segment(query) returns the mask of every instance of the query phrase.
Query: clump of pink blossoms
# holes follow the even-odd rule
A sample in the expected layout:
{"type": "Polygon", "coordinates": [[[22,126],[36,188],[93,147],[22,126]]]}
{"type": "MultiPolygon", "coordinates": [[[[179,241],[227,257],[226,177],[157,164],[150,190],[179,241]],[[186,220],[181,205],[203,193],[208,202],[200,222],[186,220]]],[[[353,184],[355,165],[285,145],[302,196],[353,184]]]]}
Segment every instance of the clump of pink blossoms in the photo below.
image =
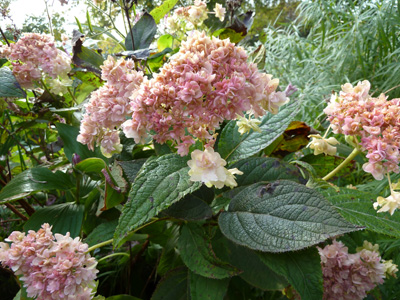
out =
{"type": "Polygon", "coordinates": [[[86,300],[92,298],[92,291],[95,286],[95,280],[98,270],[95,268],[97,263],[95,259],[85,252],[88,250],[88,245],[81,242],[79,238],[72,239],[68,233],[64,236],[60,234],[52,235],[51,228],[47,223],[42,225],[42,228],[37,232],[30,230],[27,234],[16,231],[13,232],[6,241],[12,242],[11,247],[6,243],[0,243],[0,261],[3,266],[8,266],[14,271],[16,275],[21,275],[20,280],[24,282],[24,287],[26,287],[28,297],[37,297],[38,300],[57,300],[61,299],[70,300],[86,300]]]}
{"type": "MultiPolygon", "coordinates": [[[[348,253],[348,248],[341,242],[334,240],[332,245],[328,245],[322,249],[317,246],[321,259],[322,269],[323,275],[324,293],[323,299],[334,299],[353,300],[364,299],[368,291],[372,290],[375,286],[384,282],[385,274],[388,270],[384,260],[382,260],[378,251],[378,245],[373,246],[365,240],[363,248],[357,248],[358,253],[352,254],[348,253]]],[[[392,272],[387,275],[395,276],[395,273],[392,272]]],[[[392,268],[397,270],[395,267],[392,268]]]]}
{"type": "Polygon", "coordinates": [[[2,56],[14,61],[12,62],[13,68],[13,73],[20,85],[25,88],[33,88],[35,83],[46,77],[51,79],[53,84],[59,84],[70,85],[68,73],[71,69],[71,58],[65,53],[56,48],[53,37],[45,34],[31,33],[26,33],[15,43],[0,48],[2,56]]]}
{"type": "Polygon", "coordinates": [[[102,79],[106,81],[106,84],[91,94],[90,101],[86,107],[86,112],[80,126],[80,134],[77,139],[80,143],[88,145],[89,149],[93,150],[95,144],[100,144],[103,153],[107,156],[111,156],[111,154],[120,152],[122,147],[120,144],[119,133],[120,126],[126,119],[126,117],[132,114],[129,97],[135,92],[143,80],[143,73],[134,70],[134,62],[130,59],[126,60],[122,59],[116,60],[109,56],[101,67],[102,71],[102,79]]]}
{"type": "Polygon", "coordinates": [[[159,73],[149,80],[144,80],[138,91],[133,94],[131,103],[132,119],[127,121],[122,125],[124,133],[128,137],[134,138],[136,143],[142,142],[149,132],[155,133],[154,138],[157,142],[162,143],[171,140],[176,143],[179,154],[183,156],[188,154],[189,148],[198,139],[207,143],[207,147],[212,147],[215,141],[214,132],[224,120],[236,119],[238,115],[243,117],[243,112],[250,111],[257,117],[264,115],[268,111],[276,114],[280,106],[289,100],[284,92],[275,92],[279,82],[270,75],[259,72],[255,64],[247,62],[247,55],[242,47],[237,47],[227,39],[210,38],[203,32],[194,31],[182,45],[178,53],[171,57],[170,61],[161,68],[159,73]]]}
{"type": "Polygon", "coordinates": [[[328,106],[324,111],[327,115],[334,132],[361,138],[360,143],[361,148],[369,153],[365,156],[370,160],[362,166],[365,171],[371,173],[375,179],[379,180],[383,179],[385,173],[393,172],[398,173],[399,169],[400,154],[399,150],[400,146],[400,123],[398,117],[400,113],[400,99],[393,99],[388,101],[386,96],[382,93],[378,98],[374,98],[369,95],[370,84],[368,81],[359,82],[355,87],[348,83],[343,86],[338,98],[335,94],[331,100],[328,106]]]}

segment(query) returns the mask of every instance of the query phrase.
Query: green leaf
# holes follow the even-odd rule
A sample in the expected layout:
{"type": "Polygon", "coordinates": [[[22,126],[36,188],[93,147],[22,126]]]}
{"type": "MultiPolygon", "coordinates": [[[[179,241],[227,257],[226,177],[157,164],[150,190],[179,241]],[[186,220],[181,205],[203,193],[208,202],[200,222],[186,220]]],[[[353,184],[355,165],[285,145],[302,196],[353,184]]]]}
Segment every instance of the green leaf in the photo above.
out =
{"type": "Polygon", "coordinates": [[[58,131],[60,136],[64,143],[64,152],[70,163],[72,160],[73,152],[79,155],[81,160],[91,157],[97,157],[107,160],[101,153],[100,148],[96,147],[94,152],[89,150],[87,146],[82,144],[77,141],[77,137],[79,134],[79,128],[71,126],[66,124],[60,123],[56,123],[56,127],[58,131]]]}
{"type": "Polygon", "coordinates": [[[230,278],[222,279],[214,279],[208,278],[201,276],[189,271],[190,292],[191,300],[223,300],[227,290],[229,284],[230,278]]]}
{"type": "Polygon", "coordinates": [[[276,254],[270,253],[260,253],[259,256],[266,265],[277,273],[287,278],[289,282],[296,290],[300,295],[302,299],[313,300],[318,300],[322,299],[323,293],[323,283],[320,257],[316,248],[311,248],[300,251],[276,254]]]}
{"type": "Polygon", "coordinates": [[[211,242],[205,234],[202,227],[199,225],[192,222],[182,226],[181,234],[178,241],[178,248],[180,252],[182,260],[191,271],[199,275],[210,278],[221,279],[234,276],[240,273],[241,271],[229,264],[217,258],[211,248],[211,242]]]}
{"type": "Polygon", "coordinates": [[[150,13],[150,14],[154,19],[155,23],[158,24],[163,17],[173,8],[178,1],[179,0],[165,0],[161,5],[153,9],[150,13]]]}
{"type": "Polygon", "coordinates": [[[221,214],[219,218],[220,229],[227,238],[238,244],[257,250],[268,252],[283,252],[297,250],[314,245],[330,237],[358,230],[357,227],[343,219],[340,215],[326,199],[316,191],[294,182],[283,180],[272,183],[258,183],[245,187],[232,198],[228,211],[221,214]]]}
{"type": "Polygon", "coordinates": [[[106,210],[114,207],[119,204],[123,201],[125,197],[123,193],[125,192],[127,183],[125,181],[122,177],[122,169],[117,169],[121,167],[118,165],[114,165],[112,170],[109,169],[107,165],[102,159],[98,158],[88,158],[75,165],[75,169],[76,169],[90,176],[92,179],[97,180],[101,178],[105,179],[105,183],[104,196],[105,201],[104,206],[101,210],[106,210]]]}
{"type": "Polygon", "coordinates": [[[131,199],[124,207],[114,237],[114,246],[119,247],[121,241],[127,233],[145,223],[160,212],[181,199],[186,195],[200,188],[201,183],[197,182],[191,182],[188,174],[189,168],[186,164],[190,157],[181,157],[176,154],[170,154],[146,161],[134,182],[129,195],[131,199]]]}
{"type": "Polygon", "coordinates": [[[157,41],[157,43],[158,51],[160,52],[167,48],[173,48],[173,42],[174,38],[173,36],[169,34],[165,34],[165,35],[160,36],[157,41]]]}
{"type": "Polygon", "coordinates": [[[276,274],[273,270],[263,263],[256,252],[245,247],[234,244],[225,238],[219,230],[213,238],[212,246],[217,255],[234,266],[243,271],[239,276],[248,283],[255,287],[264,290],[282,290],[288,285],[287,280],[283,276],[276,274]]]}
{"type": "Polygon", "coordinates": [[[125,40],[125,45],[127,50],[132,50],[145,49],[149,47],[157,31],[157,26],[155,21],[153,17],[149,13],[145,12],[136,24],[133,26],[131,31],[133,34],[134,43],[132,43],[131,33],[128,33],[125,40]]]}
{"type": "Polygon", "coordinates": [[[180,268],[171,271],[164,276],[159,282],[150,300],[188,300],[187,290],[188,272],[186,268],[180,268]]]}
{"type": "Polygon", "coordinates": [[[163,212],[163,214],[179,219],[195,221],[198,220],[210,219],[212,215],[212,211],[210,207],[203,199],[204,196],[208,197],[211,202],[214,196],[213,190],[206,187],[207,186],[203,186],[192,194],[187,195],[182,199],[171,206],[163,212]]]}
{"type": "Polygon", "coordinates": [[[69,175],[59,171],[53,172],[46,168],[40,167],[29,169],[15,176],[0,192],[0,204],[23,198],[35,192],[50,190],[68,190],[76,186],[71,181],[69,175]]]}
{"type": "Polygon", "coordinates": [[[147,158],[142,158],[144,159],[138,159],[130,161],[118,161],[118,164],[122,167],[123,171],[130,183],[134,182],[135,179],[139,171],[142,167],[145,162],[146,162],[147,158]]]}
{"type": "Polygon", "coordinates": [[[378,213],[374,210],[373,205],[378,196],[374,194],[352,189],[340,188],[340,192],[338,194],[334,189],[320,191],[321,192],[339,212],[346,220],[360,226],[364,226],[368,229],[375,232],[381,233],[400,238],[400,217],[399,213],[394,213],[391,217],[389,213],[378,213]]]}
{"type": "Polygon", "coordinates": [[[0,90],[0,98],[3,97],[21,97],[25,98],[26,97],[26,93],[25,92],[20,86],[12,72],[9,67],[3,67],[1,68],[0,69],[0,83],[1,81],[0,90]]]}
{"type": "Polygon", "coordinates": [[[241,135],[238,130],[235,120],[229,121],[222,131],[220,139],[218,143],[218,151],[223,158],[228,161],[234,161],[251,156],[264,149],[283,133],[297,113],[298,102],[294,102],[281,108],[278,114],[275,115],[268,113],[263,117],[260,126],[261,132],[252,131],[248,133],[241,135]]]}
{"type": "Polygon", "coordinates": [[[104,223],[99,224],[86,238],[85,241],[89,246],[92,246],[101,242],[112,239],[115,229],[118,223],[118,220],[111,220],[113,221],[108,221],[104,223]]]}
{"type": "Polygon", "coordinates": [[[84,206],[69,202],[70,203],[59,204],[46,207],[40,209],[35,212],[28,220],[24,225],[24,231],[33,230],[37,231],[43,223],[48,223],[53,226],[52,229],[53,234],[55,233],[59,233],[64,235],[68,232],[70,232],[72,238],[79,236],[82,224],[84,212],[84,206]]]}
{"type": "Polygon", "coordinates": [[[237,162],[230,166],[232,168],[237,168],[245,174],[236,176],[236,181],[238,184],[238,186],[247,185],[262,181],[273,181],[281,179],[286,179],[302,183],[306,182],[305,181],[298,168],[286,162],[280,160],[276,158],[262,157],[254,157],[241,160],[237,162]]]}

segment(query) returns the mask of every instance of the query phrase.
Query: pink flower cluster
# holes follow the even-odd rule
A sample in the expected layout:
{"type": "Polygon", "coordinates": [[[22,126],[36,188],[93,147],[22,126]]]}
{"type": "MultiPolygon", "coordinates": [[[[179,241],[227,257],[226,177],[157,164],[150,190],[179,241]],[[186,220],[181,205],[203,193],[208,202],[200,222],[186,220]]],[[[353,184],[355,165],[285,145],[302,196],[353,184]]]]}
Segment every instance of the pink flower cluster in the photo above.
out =
{"type": "Polygon", "coordinates": [[[95,286],[96,270],[96,259],[85,253],[88,249],[88,245],[81,242],[78,238],[72,239],[67,232],[66,236],[58,234],[52,235],[50,224],[43,224],[41,229],[37,232],[31,230],[27,234],[16,231],[13,232],[6,241],[12,242],[11,247],[5,243],[0,243],[0,261],[3,266],[8,266],[14,271],[16,275],[21,275],[20,280],[24,282],[24,287],[26,287],[28,297],[37,297],[38,300],[56,300],[60,299],[71,300],[84,300],[91,299],[92,290],[95,286]]]}
{"type": "Polygon", "coordinates": [[[102,152],[108,157],[115,152],[120,152],[121,148],[119,136],[119,130],[120,126],[132,112],[129,98],[143,81],[143,73],[134,70],[134,63],[131,59],[125,60],[120,58],[117,62],[113,57],[109,56],[102,66],[102,79],[108,82],[105,85],[92,93],[89,104],[86,107],[86,111],[80,129],[80,134],[77,141],[87,145],[93,151],[95,143],[101,145],[102,152]]]}
{"type": "Polygon", "coordinates": [[[346,135],[360,137],[360,146],[369,153],[365,156],[370,160],[362,166],[365,171],[371,173],[377,180],[381,180],[387,172],[399,173],[399,167],[400,155],[399,151],[400,143],[400,121],[399,117],[400,111],[400,99],[393,99],[387,102],[387,98],[383,93],[377,98],[372,97],[368,94],[371,84],[367,81],[362,81],[355,88],[350,83],[343,85],[339,97],[333,96],[329,105],[324,111],[328,116],[328,118],[335,133],[342,133],[346,135]]]}
{"type": "Polygon", "coordinates": [[[155,133],[154,138],[157,142],[162,143],[172,139],[177,145],[178,153],[183,156],[188,154],[190,145],[194,144],[196,138],[208,142],[207,146],[212,147],[215,140],[214,133],[222,121],[236,119],[238,115],[243,116],[243,112],[252,110],[256,117],[264,115],[266,110],[276,114],[279,107],[288,101],[285,92],[275,92],[279,82],[270,75],[260,73],[255,64],[247,62],[247,56],[243,48],[237,47],[227,39],[223,40],[207,37],[204,32],[194,31],[181,46],[180,51],[171,58],[151,80],[144,80],[138,91],[131,98],[132,119],[127,121],[122,125],[124,133],[128,137],[134,138],[136,143],[142,142],[149,132],[155,133]]]}
{"type": "Polygon", "coordinates": [[[56,48],[53,37],[45,34],[31,33],[25,33],[16,43],[9,46],[5,46],[1,47],[1,55],[16,62],[12,62],[13,68],[13,73],[20,85],[25,88],[33,88],[35,82],[42,80],[42,71],[44,75],[55,79],[59,76],[62,78],[68,78],[68,73],[71,69],[71,58],[65,53],[56,48]]]}
{"type": "Polygon", "coordinates": [[[332,244],[327,246],[322,249],[317,246],[321,259],[324,287],[324,295],[323,299],[334,299],[353,300],[364,299],[368,291],[372,290],[375,286],[384,282],[386,267],[381,261],[380,254],[373,249],[364,249],[354,254],[348,254],[348,248],[341,242],[334,240],[332,244]]]}

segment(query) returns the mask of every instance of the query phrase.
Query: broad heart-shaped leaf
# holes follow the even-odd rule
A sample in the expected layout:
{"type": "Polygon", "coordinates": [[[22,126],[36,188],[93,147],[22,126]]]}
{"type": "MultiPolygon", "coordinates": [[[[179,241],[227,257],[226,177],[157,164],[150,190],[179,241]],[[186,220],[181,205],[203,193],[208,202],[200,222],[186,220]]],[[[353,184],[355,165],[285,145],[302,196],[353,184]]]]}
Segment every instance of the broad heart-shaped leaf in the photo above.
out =
{"type": "Polygon", "coordinates": [[[220,229],[227,238],[240,245],[266,252],[283,252],[297,250],[314,245],[331,237],[360,229],[344,219],[323,196],[316,191],[294,182],[283,180],[272,183],[256,183],[243,189],[232,198],[228,211],[221,214],[219,218],[220,229]]]}
{"type": "Polygon", "coordinates": [[[157,30],[157,26],[155,21],[153,17],[149,13],[145,12],[136,24],[132,27],[132,31],[134,40],[134,43],[132,43],[131,33],[129,32],[126,37],[125,41],[125,45],[127,50],[132,50],[145,49],[149,47],[155,35],[157,30]]]}
{"type": "Polygon", "coordinates": [[[12,72],[9,67],[4,67],[0,68],[0,98],[3,97],[26,97],[26,93],[24,91],[20,86],[12,72]]]}
{"type": "Polygon", "coordinates": [[[259,253],[259,256],[266,265],[277,273],[285,277],[288,281],[296,290],[300,294],[301,299],[314,300],[318,300],[322,299],[323,293],[323,284],[320,257],[316,248],[310,248],[299,251],[283,253],[259,253]]]}
{"type": "Polygon", "coordinates": [[[301,183],[305,183],[306,181],[301,174],[298,168],[288,163],[283,161],[276,158],[264,157],[254,157],[250,158],[247,158],[239,161],[230,166],[230,168],[237,168],[244,173],[241,175],[236,175],[236,181],[239,186],[247,185],[262,181],[273,181],[281,179],[286,179],[294,181],[301,183]]]}
{"type": "Polygon", "coordinates": [[[238,128],[235,120],[230,121],[223,129],[218,144],[218,152],[220,153],[221,157],[230,162],[245,158],[251,156],[264,149],[283,133],[297,113],[298,111],[298,102],[294,102],[281,108],[278,114],[274,115],[267,113],[263,118],[260,126],[261,132],[252,131],[242,135],[238,132],[238,128]]]}
{"type": "Polygon", "coordinates": [[[127,178],[129,182],[134,182],[135,179],[139,171],[145,162],[146,162],[147,158],[141,158],[143,159],[138,159],[130,161],[118,161],[117,163],[122,167],[123,171],[127,178]]]}
{"type": "Polygon", "coordinates": [[[230,278],[220,279],[215,279],[207,278],[189,271],[190,295],[190,300],[223,300],[227,290],[229,284],[230,278]]]}
{"type": "Polygon", "coordinates": [[[211,248],[211,242],[205,233],[201,225],[194,223],[188,223],[182,227],[180,236],[178,242],[178,247],[183,261],[190,270],[195,273],[202,276],[215,279],[221,279],[231,277],[240,273],[241,271],[229,264],[217,258],[211,248]]]}
{"type": "Polygon", "coordinates": [[[328,199],[344,218],[356,225],[363,226],[372,231],[385,234],[399,238],[400,238],[400,214],[396,211],[391,217],[389,213],[378,213],[374,210],[373,205],[379,195],[351,189],[341,188],[339,193],[332,189],[320,191],[328,199]]]}
{"type": "Polygon", "coordinates": [[[279,275],[274,271],[262,262],[257,252],[245,247],[237,245],[225,238],[219,230],[212,239],[212,246],[217,256],[243,271],[239,276],[248,283],[253,286],[263,290],[283,290],[288,284],[287,280],[283,276],[279,275]]]}
{"type": "Polygon", "coordinates": [[[188,278],[188,270],[183,267],[171,271],[166,274],[159,282],[150,300],[187,300],[188,298],[187,292],[188,278]]]}
{"type": "Polygon", "coordinates": [[[40,167],[29,169],[15,176],[0,192],[0,204],[20,199],[29,195],[32,193],[47,190],[68,190],[74,187],[75,185],[71,180],[69,175],[60,171],[53,172],[46,168],[40,167]]]}
{"type": "Polygon", "coordinates": [[[53,226],[52,229],[53,234],[55,233],[59,233],[64,235],[68,232],[70,232],[72,238],[79,236],[84,214],[84,205],[78,205],[75,203],[69,202],[67,203],[54,205],[45,207],[38,210],[34,213],[24,225],[24,231],[33,230],[37,231],[44,223],[48,223],[53,226]]]}
{"type": "Polygon", "coordinates": [[[150,13],[150,14],[154,19],[155,23],[158,24],[163,17],[173,8],[178,1],[179,0],[164,0],[162,4],[162,5],[159,6],[153,9],[150,13]]]}
{"type": "Polygon", "coordinates": [[[72,161],[73,152],[79,155],[81,160],[91,157],[96,157],[101,158],[106,161],[108,160],[101,154],[100,149],[96,147],[94,152],[89,150],[87,146],[82,144],[77,141],[77,137],[79,134],[79,128],[71,126],[66,124],[60,123],[56,123],[56,127],[58,131],[60,136],[64,143],[64,150],[65,154],[69,161],[72,161]]]}
{"type": "Polygon", "coordinates": [[[188,194],[200,188],[201,183],[190,181],[190,177],[188,174],[189,168],[186,164],[190,157],[181,157],[176,154],[169,154],[157,158],[146,161],[136,178],[132,186],[129,196],[131,199],[123,208],[114,237],[114,246],[119,247],[120,243],[129,231],[136,228],[145,223],[160,212],[168,207],[188,194]]]}

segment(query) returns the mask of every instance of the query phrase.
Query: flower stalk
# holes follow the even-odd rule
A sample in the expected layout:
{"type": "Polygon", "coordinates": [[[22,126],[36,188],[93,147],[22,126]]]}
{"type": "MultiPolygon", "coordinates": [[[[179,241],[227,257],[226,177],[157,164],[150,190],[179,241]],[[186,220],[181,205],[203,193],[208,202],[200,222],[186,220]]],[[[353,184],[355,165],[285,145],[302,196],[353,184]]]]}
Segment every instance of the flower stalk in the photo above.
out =
{"type": "Polygon", "coordinates": [[[345,160],[333,170],[324,177],[322,179],[326,181],[327,181],[337,174],[337,173],[341,170],[350,162],[361,152],[359,149],[355,148],[345,160]]]}

